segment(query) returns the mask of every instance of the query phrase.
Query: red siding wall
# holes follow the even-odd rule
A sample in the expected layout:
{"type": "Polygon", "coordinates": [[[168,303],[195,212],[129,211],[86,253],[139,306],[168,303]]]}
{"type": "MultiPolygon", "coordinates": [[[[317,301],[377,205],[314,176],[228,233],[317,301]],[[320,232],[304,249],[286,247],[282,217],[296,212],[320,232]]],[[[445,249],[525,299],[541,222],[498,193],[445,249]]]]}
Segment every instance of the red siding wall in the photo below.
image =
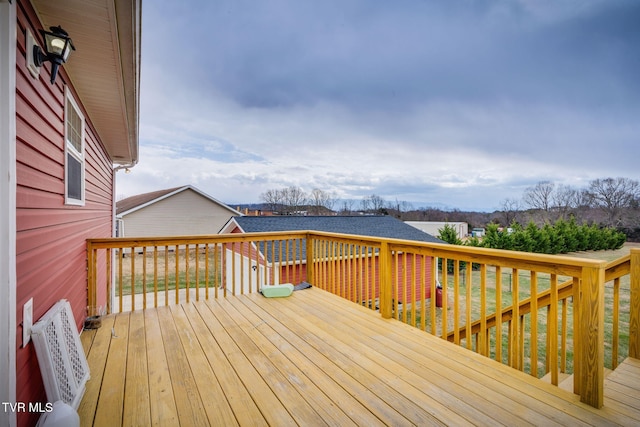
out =
{"type": "MultiPolygon", "coordinates": [[[[38,30],[41,26],[29,2],[19,0],[17,11],[18,18],[16,83],[17,173],[17,324],[21,325],[23,304],[33,297],[33,316],[36,321],[57,301],[64,298],[70,301],[79,329],[86,315],[87,296],[86,257],[86,239],[90,237],[110,237],[112,228],[113,173],[112,164],[85,111],[85,206],[64,205],[64,87],[71,84],[62,66],[54,86],[49,83],[50,65],[46,64],[41,70],[39,79],[34,79],[25,66],[25,32],[27,28],[40,41],[38,30]]],[[[17,332],[17,401],[22,402],[46,401],[33,343],[22,349],[22,329],[20,325],[17,332]]],[[[39,414],[19,414],[19,425],[33,425],[39,414]]],[[[75,101],[81,101],[74,92],[75,101]]]]}
{"type": "MultiPolygon", "coordinates": [[[[379,298],[380,285],[379,264],[379,258],[376,254],[364,261],[364,258],[341,263],[335,263],[331,261],[316,263],[316,285],[331,292],[348,298],[359,303],[371,299],[379,298]]],[[[408,303],[423,300],[431,297],[431,257],[424,257],[420,255],[404,254],[398,254],[393,257],[392,264],[393,283],[397,284],[392,293],[392,298],[401,303],[408,303]]],[[[306,267],[304,273],[306,277],[306,267]]]]}

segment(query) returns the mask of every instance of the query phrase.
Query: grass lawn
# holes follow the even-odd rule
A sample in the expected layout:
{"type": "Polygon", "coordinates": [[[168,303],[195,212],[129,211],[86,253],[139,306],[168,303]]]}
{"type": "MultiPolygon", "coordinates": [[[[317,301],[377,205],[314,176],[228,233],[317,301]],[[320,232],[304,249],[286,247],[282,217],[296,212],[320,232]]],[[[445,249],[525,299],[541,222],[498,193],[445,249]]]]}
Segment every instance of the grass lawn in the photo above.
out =
{"type": "MultiPolygon", "coordinates": [[[[137,294],[153,291],[157,285],[157,290],[175,290],[177,285],[178,289],[210,286],[209,287],[219,286],[221,281],[220,254],[212,249],[207,253],[202,250],[197,251],[192,247],[188,252],[184,249],[180,249],[177,254],[173,251],[158,251],[155,257],[153,251],[148,250],[146,254],[137,253],[133,255],[133,265],[132,256],[129,252],[122,259],[122,267],[120,271],[119,263],[116,256],[116,284],[118,279],[121,270],[122,278],[122,289],[123,295],[131,295],[131,288],[137,294]],[[176,265],[179,269],[176,274],[176,265]],[[153,275],[156,270],[158,275],[153,275]]],[[[116,288],[116,295],[120,292],[116,288]]]]}
{"type": "MultiPolygon", "coordinates": [[[[620,280],[619,299],[618,363],[624,360],[628,353],[630,297],[628,275],[620,280]]],[[[613,281],[605,284],[605,367],[612,369],[613,320],[613,281]]],[[[540,308],[537,312],[537,365],[535,375],[541,378],[547,371],[546,365],[547,329],[547,308],[540,308]]],[[[619,250],[582,252],[566,254],[570,256],[610,261],[628,254],[631,247],[640,247],[638,243],[627,243],[619,250]]],[[[496,313],[496,273],[494,267],[487,267],[486,282],[486,314],[496,313]]],[[[471,281],[471,323],[480,318],[480,271],[473,271],[471,281]]],[[[512,305],[514,279],[512,269],[502,269],[501,306],[505,308],[512,305]]],[[[459,309],[458,326],[464,326],[467,321],[466,310],[467,280],[468,269],[461,271],[459,279],[459,309]]],[[[524,316],[524,371],[531,373],[531,313],[524,316]]],[[[567,303],[567,350],[565,372],[571,373],[573,369],[572,338],[572,321],[573,309],[572,302],[567,303]]],[[[447,274],[447,285],[448,308],[447,313],[447,331],[453,331],[455,318],[453,306],[455,287],[453,274],[447,274]]],[[[530,297],[531,283],[531,272],[522,270],[518,272],[519,301],[530,297]]],[[[508,327],[505,323],[502,328],[502,362],[507,364],[508,350],[508,327]]],[[[536,276],[538,293],[550,288],[550,275],[541,273],[536,276]]],[[[420,309],[416,306],[416,317],[412,319],[411,310],[407,309],[407,323],[420,326],[420,309]]],[[[436,334],[441,335],[443,318],[442,309],[436,308],[436,334]]],[[[490,334],[490,356],[495,359],[495,339],[496,331],[494,327],[490,334]]],[[[427,299],[426,330],[431,331],[428,300],[427,299]]],[[[558,315],[558,333],[560,342],[561,306],[558,315]]],[[[569,277],[558,277],[558,283],[565,281],[569,277]]],[[[466,346],[465,340],[461,340],[461,345],[466,346]]],[[[471,346],[475,349],[475,340],[471,346]]],[[[442,283],[442,272],[439,276],[442,283]]],[[[400,318],[404,317],[402,312],[400,318]]]]}

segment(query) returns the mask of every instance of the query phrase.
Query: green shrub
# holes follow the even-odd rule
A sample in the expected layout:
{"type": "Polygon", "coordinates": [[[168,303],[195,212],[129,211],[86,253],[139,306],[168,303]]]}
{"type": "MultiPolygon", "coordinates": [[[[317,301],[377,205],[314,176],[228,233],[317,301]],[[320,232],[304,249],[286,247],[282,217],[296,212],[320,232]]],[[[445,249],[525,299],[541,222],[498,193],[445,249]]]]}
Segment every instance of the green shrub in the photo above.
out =
{"type": "Polygon", "coordinates": [[[478,246],[491,248],[550,254],[554,254],[588,250],[604,250],[620,248],[626,240],[625,234],[612,228],[601,228],[594,224],[590,225],[584,224],[580,226],[573,219],[566,221],[561,219],[552,225],[548,223],[541,228],[531,221],[524,229],[520,226],[513,224],[510,231],[500,228],[495,224],[488,224],[483,240],[471,239],[466,243],[471,246],[478,246]]]}

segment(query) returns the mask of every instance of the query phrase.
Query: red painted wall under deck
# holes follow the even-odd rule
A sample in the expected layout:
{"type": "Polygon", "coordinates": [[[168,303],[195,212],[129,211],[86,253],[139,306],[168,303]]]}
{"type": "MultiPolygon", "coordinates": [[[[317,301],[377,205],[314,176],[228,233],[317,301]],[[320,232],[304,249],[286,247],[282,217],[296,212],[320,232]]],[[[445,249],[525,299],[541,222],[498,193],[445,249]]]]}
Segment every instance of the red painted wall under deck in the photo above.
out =
{"type": "MultiPolygon", "coordinates": [[[[72,87],[62,66],[55,84],[49,84],[50,63],[43,65],[38,80],[32,77],[25,65],[25,32],[27,27],[42,45],[38,29],[42,26],[28,1],[17,1],[18,22],[16,83],[17,181],[17,239],[16,243],[17,259],[17,401],[22,402],[47,401],[32,342],[22,349],[22,306],[33,297],[33,316],[36,321],[57,301],[64,298],[70,301],[79,330],[84,320],[87,307],[86,238],[110,237],[112,229],[113,174],[111,161],[97,135],[85,110],[85,206],[64,205],[64,114],[65,86],[72,87]]],[[[18,424],[22,426],[35,424],[39,414],[19,413],[18,424]]],[[[75,100],[80,103],[79,97],[74,93],[75,100]]]]}

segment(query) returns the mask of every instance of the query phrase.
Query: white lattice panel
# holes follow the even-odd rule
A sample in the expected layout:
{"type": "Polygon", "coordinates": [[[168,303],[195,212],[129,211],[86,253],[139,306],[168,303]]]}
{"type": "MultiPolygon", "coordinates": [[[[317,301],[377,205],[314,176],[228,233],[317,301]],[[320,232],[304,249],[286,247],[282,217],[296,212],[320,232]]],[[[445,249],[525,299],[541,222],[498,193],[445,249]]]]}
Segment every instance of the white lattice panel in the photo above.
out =
{"type": "Polygon", "coordinates": [[[79,337],[69,302],[65,300],[61,300],[52,307],[32,328],[32,335],[47,396],[50,402],[62,401],[77,409],[84,393],[86,382],[89,378],[89,369],[79,337]]]}

